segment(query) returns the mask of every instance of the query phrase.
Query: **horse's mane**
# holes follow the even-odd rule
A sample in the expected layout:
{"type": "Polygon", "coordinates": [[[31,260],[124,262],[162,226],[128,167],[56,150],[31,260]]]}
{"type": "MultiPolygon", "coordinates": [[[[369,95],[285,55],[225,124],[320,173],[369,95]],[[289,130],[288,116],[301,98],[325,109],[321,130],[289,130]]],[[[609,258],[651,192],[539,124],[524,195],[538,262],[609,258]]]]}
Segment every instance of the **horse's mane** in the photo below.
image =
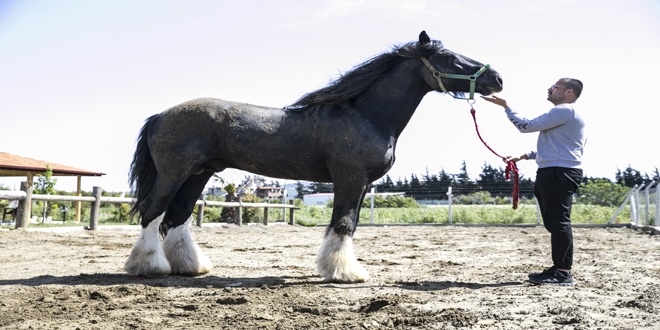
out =
{"type": "Polygon", "coordinates": [[[322,107],[335,106],[342,108],[347,108],[358,100],[360,96],[366,94],[375,83],[397,64],[403,59],[421,57],[426,57],[445,50],[441,42],[436,40],[428,43],[411,42],[400,46],[396,46],[389,52],[378,55],[356,66],[325,87],[313,92],[304,95],[297,101],[289,106],[285,107],[285,111],[300,112],[314,111],[322,107]]]}

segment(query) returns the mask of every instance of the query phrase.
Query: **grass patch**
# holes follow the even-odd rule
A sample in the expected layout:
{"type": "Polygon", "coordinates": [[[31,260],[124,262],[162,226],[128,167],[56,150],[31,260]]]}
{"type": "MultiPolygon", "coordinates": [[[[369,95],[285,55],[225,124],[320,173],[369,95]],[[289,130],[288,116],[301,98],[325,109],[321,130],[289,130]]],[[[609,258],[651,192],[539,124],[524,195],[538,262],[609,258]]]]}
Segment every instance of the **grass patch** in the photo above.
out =
{"type": "MultiPolygon", "coordinates": [[[[452,205],[452,223],[457,224],[533,224],[537,223],[536,205],[522,204],[514,211],[510,205],[452,205]]],[[[410,208],[374,208],[373,224],[449,224],[449,209],[447,205],[442,206],[425,206],[410,208]]],[[[573,224],[607,224],[618,208],[613,207],[579,204],[573,204],[571,219],[573,224]]],[[[303,226],[309,226],[324,225],[329,223],[332,215],[332,209],[327,207],[303,206],[295,212],[296,223],[303,226]]],[[[29,227],[36,227],[89,226],[89,217],[79,222],[68,220],[64,223],[60,221],[55,221],[48,223],[30,223],[29,227]]],[[[118,221],[115,215],[107,211],[100,214],[99,225],[136,224],[128,221],[118,221]]],[[[627,205],[615,219],[614,224],[628,223],[630,218],[630,210],[627,205]]],[[[269,213],[269,222],[279,222],[283,220],[283,211],[279,209],[271,209],[269,213]]],[[[371,223],[371,209],[363,208],[360,213],[360,223],[365,224],[371,223]]],[[[263,217],[263,210],[259,209],[257,218],[255,222],[261,222],[263,217]]],[[[2,228],[14,229],[14,225],[3,224],[2,228]]],[[[206,215],[203,222],[213,222],[207,220],[206,215]]],[[[207,208],[206,212],[214,208],[207,208]]],[[[288,209],[286,217],[288,222],[288,209]]]]}
{"type": "MultiPolygon", "coordinates": [[[[536,205],[520,205],[516,211],[509,205],[452,205],[452,223],[457,224],[533,224],[538,223],[536,205]]],[[[373,224],[424,224],[428,223],[449,224],[449,206],[424,206],[415,208],[374,208],[373,224]]],[[[607,224],[615,212],[617,208],[600,206],[579,204],[573,206],[571,219],[573,224],[607,224]]],[[[332,209],[325,207],[304,206],[296,212],[296,222],[302,225],[308,225],[329,224],[331,217],[332,209]]],[[[615,223],[627,223],[630,217],[629,208],[624,208],[616,218],[615,223]]],[[[360,223],[371,223],[371,212],[370,208],[363,208],[360,214],[360,223]]]]}

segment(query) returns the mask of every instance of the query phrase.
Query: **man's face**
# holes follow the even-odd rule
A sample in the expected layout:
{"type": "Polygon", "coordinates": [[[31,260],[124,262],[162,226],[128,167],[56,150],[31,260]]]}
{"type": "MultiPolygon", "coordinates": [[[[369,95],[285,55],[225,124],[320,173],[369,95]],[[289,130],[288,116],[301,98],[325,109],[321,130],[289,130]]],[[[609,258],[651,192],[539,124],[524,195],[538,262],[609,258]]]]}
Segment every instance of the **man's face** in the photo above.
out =
{"type": "Polygon", "coordinates": [[[548,96],[547,100],[556,105],[564,102],[566,98],[566,93],[569,88],[567,88],[564,84],[562,80],[558,81],[549,88],[548,89],[548,96]]]}

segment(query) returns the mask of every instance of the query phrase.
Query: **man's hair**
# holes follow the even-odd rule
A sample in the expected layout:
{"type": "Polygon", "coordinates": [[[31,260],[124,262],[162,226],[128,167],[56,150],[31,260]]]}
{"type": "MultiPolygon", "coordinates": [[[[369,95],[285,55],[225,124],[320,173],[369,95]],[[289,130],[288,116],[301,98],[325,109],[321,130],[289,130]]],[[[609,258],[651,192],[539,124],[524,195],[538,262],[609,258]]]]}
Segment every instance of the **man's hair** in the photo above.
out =
{"type": "Polygon", "coordinates": [[[580,80],[571,78],[562,78],[561,80],[563,81],[566,87],[573,90],[577,100],[580,96],[583,88],[583,84],[580,80]]]}

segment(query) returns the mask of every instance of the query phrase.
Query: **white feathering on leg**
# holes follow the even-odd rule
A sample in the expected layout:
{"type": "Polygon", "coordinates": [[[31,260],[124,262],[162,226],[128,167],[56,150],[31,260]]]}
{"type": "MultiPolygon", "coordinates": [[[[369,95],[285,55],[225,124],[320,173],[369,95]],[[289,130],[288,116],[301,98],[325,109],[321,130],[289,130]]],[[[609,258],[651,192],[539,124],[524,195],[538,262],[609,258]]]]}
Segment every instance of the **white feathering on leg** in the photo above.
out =
{"type": "Polygon", "coordinates": [[[337,235],[332,229],[325,239],[320,249],[317,259],[317,270],[321,276],[330,281],[353,282],[363,282],[369,279],[369,274],[358,261],[354,254],[353,249],[352,237],[347,235],[342,237],[337,235]]]}
{"type": "Polygon", "coordinates": [[[140,275],[145,276],[154,275],[169,274],[171,270],[169,263],[162,248],[158,229],[164,217],[164,212],[162,215],[151,221],[147,227],[142,229],[139,237],[132,249],[129,257],[125,264],[124,268],[127,273],[136,276],[140,275]]]}
{"type": "Polygon", "coordinates": [[[199,246],[194,240],[190,232],[190,223],[192,220],[192,215],[184,224],[169,230],[163,242],[163,247],[166,256],[171,266],[171,270],[172,274],[178,274],[194,276],[209,273],[213,265],[209,258],[203,253],[199,246]]]}

